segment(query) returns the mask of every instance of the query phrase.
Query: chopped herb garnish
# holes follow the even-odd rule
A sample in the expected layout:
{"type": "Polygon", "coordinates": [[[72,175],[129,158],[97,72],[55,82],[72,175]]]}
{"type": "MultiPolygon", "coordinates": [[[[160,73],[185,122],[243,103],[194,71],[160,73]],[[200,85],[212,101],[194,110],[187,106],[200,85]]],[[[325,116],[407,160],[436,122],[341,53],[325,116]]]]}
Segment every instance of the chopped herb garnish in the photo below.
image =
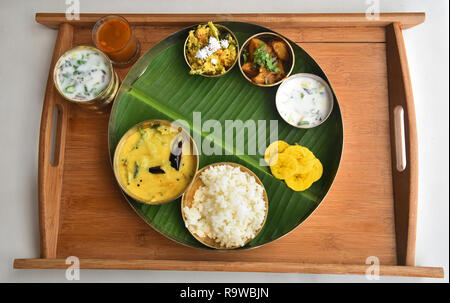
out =
{"type": "Polygon", "coordinates": [[[72,85],[68,86],[63,90],[67,93],[72,93],[74,92],[75,84],[72,85]]]}
{"type": "Polygon", "coordinates": [[[280,72],[280,70],[277,66],[277,62],[276,58],[271,57],[269,53],[267,53],[265,44],[262,44],[255,50],[254,55],[254,63],[258,64],[259,66],[264,67],[268,70],[272,72],[280,72]]]}
{"type": "Polygon", "coordinates": [[[303,88],[307,94],[311,95],[312,93],[312,91],[311,90],[307,88],[303,88]]]}

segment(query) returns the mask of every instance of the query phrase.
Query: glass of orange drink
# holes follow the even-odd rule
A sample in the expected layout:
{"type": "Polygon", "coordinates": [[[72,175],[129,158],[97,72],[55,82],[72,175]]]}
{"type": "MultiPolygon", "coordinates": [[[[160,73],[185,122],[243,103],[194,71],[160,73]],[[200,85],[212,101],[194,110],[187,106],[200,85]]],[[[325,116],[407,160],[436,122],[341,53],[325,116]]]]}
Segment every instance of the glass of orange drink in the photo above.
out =
{"type": "Polygon", "coordinates": [[[98,20],[94,26],[92,33],[92,39],[97,48],[105,52],[115,65],[122,66],[126,66],[132,64],[138,56],[140,52],[140,45],[133,32],[130,25],[126,19],[120,16],[114,15],[109,15],[98,20]]]}

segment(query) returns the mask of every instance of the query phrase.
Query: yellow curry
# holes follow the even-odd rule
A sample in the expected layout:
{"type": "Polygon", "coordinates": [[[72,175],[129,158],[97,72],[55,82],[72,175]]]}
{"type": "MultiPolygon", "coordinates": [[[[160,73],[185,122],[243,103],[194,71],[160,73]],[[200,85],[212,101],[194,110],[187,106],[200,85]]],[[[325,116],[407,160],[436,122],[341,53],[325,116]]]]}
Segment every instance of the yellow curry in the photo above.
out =
{"type": "Polygon", "coordinates": [[[191,182],[197,168],[197,156],[193,154],[193,148],[192,143],[183,136],[182,129],[169,126],[157,122],[145,128],[140,128],[133,134],[126,139],[120,151],[119,160],[119,172],[122,186],[133,196],[141,201],[149,203],[157,203],[167,201],[180,196],[191,182]]]}

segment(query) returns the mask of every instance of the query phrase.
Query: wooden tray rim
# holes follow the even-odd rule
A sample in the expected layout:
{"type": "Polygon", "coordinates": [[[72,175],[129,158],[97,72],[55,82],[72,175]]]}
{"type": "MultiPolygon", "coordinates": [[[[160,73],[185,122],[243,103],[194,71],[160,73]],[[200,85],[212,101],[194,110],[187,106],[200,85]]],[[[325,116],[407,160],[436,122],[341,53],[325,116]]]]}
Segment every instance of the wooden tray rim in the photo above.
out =
{"type": "MultiPolygon", "coordinates": [[[[378,20],[368,20],[364,14],[356,13],[344,14],[123,14],[134,25],[188,25],[208,20],[241,21],[260,24],[276,24],[280,27],[292,26],[315,27],[386,27],[386,44],[391,44],[398,55],[387,54],[389,60],[401,66],[401,87],[404,91],[404,104],[413,117],[407,121],[408,135],[408,142],[412,147],[409,156],[417,159],[417,144],[415,118],[409,74],[401,29],[406,29],[422,23],[425,19],[425,13],[381,13],[378,20]],[[184,21],[179,21],[181,15],[184,21]]],[[[192,261],[168,260],[129,260],[107,259],[81,259],[81,268],[104,269],[134,269],[179,270],[276,272],[343,274],[364,274],[369,265],[357,264],[326,264],[250,262],[192,261]]],[[[40,208],[41,244],[42,259],[15,259],[13,267],[18,269],[33,268],[66,268],[65,259],[56,258],[56,253],[55,228],[59,219],[59,201],[50,207],[42,204],[46,197],[39,191],[40,208]],[[49,222],[42,220],[50,214],[56,215],[56,221],[49,222]]],[[[401,239],[406,243],[404,259],[399,260],[399,265],[388,266],[380,265],[380,275],[427,277],[444,278],[444,273],[442,267],[420,267],[414,266],[415,238],[417,199],[416,189],[410,190],[408,209],[406,239],[401,239]],[[411,232],[414,239],[411,240],[411,232]]],[[[36,21],[51,28],[60,29],[56,42],[51,67],[64,49],[63,39],[72,41],[73,27],[84,27],[93,25],[98,18],[107,14],[80,14],[80,20],[68,21],[63,13],[36,13],[36,21]]],[[[53,94],[50,72],[47,86],[42,116],[39,160],[48,160],[48,149],[41,144],[47,142],[48,124],[43,118],[49,115],[46,104],[53,94]]],[[[411,187],[417,188],[417,167],[413,167],[413,176],[407,176],[411,187]]],[[[64,143],[58,142],[56,152],[64,160],[64,143]]],[[[65,129],[56,129],[61,142],[65,140],[65,129]]],[[[40,190],[44,174],[39,167],[40,190]]],[[[389,79],[389,87],[397,86],[396,82],[389,79]]],[[[59,120],[67,120],[67,115],[63,112],[59,120]]],[[[56,191],[61,190],[57,185],[56,191]]],[[[416,160],[413,166],[417,166],[416,160]]],[[[58,170],[57,175],[62,173],[58,170]]]]}
{"type": "MultiPolygon", "coordinates": [[[[140,270],[175,270],[198,271],[245,272],[297,273],[310,274],[347,274],[359,275],[370,274],[370,264],[329,264],[307,263],[290,263],[286,262],[280,263],[263,262],[215,261],[192,261],[170,260],[130,260],[108,259],[80,259],[80,269],[140,270]]],[[[400,266],[380,265],[379,272],[380,276],[394,276],[413,277],[436,278],[444,278],[444,268],[438,267],[400,266]]],[[[14,259],[14,269],[67,269],[69,265],[66,264],[66,260],[60,258],[44,259],[14,259]]]]}
{"type": "MultiPolygon", "coordinates": [[[[131,25],[140,25],[144,24],[153,25],[191,25],[197,23],[212,20],[210,19],[225,21],[238,21],[251,23],[255,23],[261,25],[269,24],[273,25],[276,24],[280,27],[305,26],[310,27],[329,27],[333,26],[342,27],[353,27],[357,26],[374,27],[384,27],[395,22],[400,24],[402,29],[407,29],[422,23],[425,21],[425,12],[416,12],[400,13],[394,12],[392,13],[380,13],[378,19],[369,20],[364,13],[247,13],[233,14],[185,14],[181,13],[173,14],[119,14],[126,18],[131,25]],[[184,16],[181,21],[180,16],[184,16]]],[[[36,13],[35,20],[39,23],[55,29],[62,23],[68,23],[74,26],[91,26],[101,17],[107,15],[106,13],[86,13],[80,14],[80,20],[67,20],[65,13],[36,13]]]]}

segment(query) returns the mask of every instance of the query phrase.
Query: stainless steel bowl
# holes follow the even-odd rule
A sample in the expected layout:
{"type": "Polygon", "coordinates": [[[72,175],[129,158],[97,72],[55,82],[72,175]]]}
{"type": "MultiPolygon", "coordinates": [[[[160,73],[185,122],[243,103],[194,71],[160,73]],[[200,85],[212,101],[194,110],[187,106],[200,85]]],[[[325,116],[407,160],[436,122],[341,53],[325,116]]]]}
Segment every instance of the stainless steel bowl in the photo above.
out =
{"type": "Polygon", "coordinates": [[[202,173],[206,170],[211,167],[222,165],[228,165],[233,167],[237,167],[243,172],[248,174],[255,178],[256,182],[263,188],[263,197],[265,204],[265,214],[264,219],[259,229],[255,232],[255,236],[246,240],[244,244],[241,246],[226,247],[222,246],[213,239],[207,236],[201,237],[194,232],[189,225],[187,228],[191,235],[201,243],[206,246],[212,248],[219,250],[232,250],[244,246],[254,239],[259,233],[262,229],[266,221],[268,213],[269,206],[268,202],[268,198],[266,190],[263,184],[259,178],[251,170],[244,166],[236,163],[230,162],[217,162],[204,167],[199,171],[197,173],[192,184],[189,188],[183,195],[181,203],[181,209],[183,221],[186,223],[187,221],[184,209],[186,207],[190,208],[194,199],[195,193],[199,187],[204,186],[204,185],[200,177],[202,173]]]}
{"type": "Polygon", "coordinates": [[[106,106],[112,102],[118,90],[120,81],[118,76],[114,69],[111,61],[107,55],[97,48],[90,46],[77,46],[65,52],[58,60],[55,65],[53,72],[53,81],[56,88],[62,97],[67,100],[84,108],[87,108],[93,110],[98,110],[106,106]],[[84,101],[79,100],[70,98],[66,95],[64,93],[58,83],[58,70],[60,66],[70,54],[81,50],[88,50],[93,51],[97,53],[105,59],[109,68],[110,76],[110,80],[107,86],[99,95],[92,99],[84,101]]]}
{"type": "Polygon", "coordinates": [[[240,50],[238,58],[238,62],[239,68],[244,77],[253,84],[262,87],[272,87],[277,85],[284,81],[292,73],[295,63],[295,58],[294,51],[290,43],[282,36],[278,34],[271,32],[263,32],[254,35],[250,37],[245,41],[240,50]],[[290,55],[290,67],[283,78],[276,82],[272,84],[258,84],[252,81],[246,74],[242,69],[243,62],[242,61],[242,55],[244,51],[248,48],[250,40],[254,38],[258,38],[264,41],[275,39],[273,40],[280,40],[284,42],[288,47],[290,55]]]}
{"type": "MultiPolygon", "coordinates": [[[[211,74],[198,74],[205,77],[215,78],[213,77],[218,77],[222,76],[226,74],[231,70],[232,70],[238,60],[239,52],[239,44],[237,39],[233,32],[228,28],[227,27],[220,24],[215,24],[214,22],[214,24],[219,30],[219,32],[225,32],[230,34],[236,43],[236,58],[234,62],[229,69],[224,72],[226,73],[210,75],[211,74]]],[[[186,62],[188,66],[192,69],[192,67],[187,57],[187,46],[189,38],[189,36],[188,36],[185,41],[183,51],[184,49],[184,57],[186,62]]],[[[204,25],[205,24],[194,25],[193,31],[194,30],[200,25],[204,25]]]]}
{"type": "Polygon", "coordinates": [[[284,121],[290,125],[297,128],[308,129],[316,127],[320,125],[326,121],[330,115],[333,110],[334,96],[332,92],[330,87],[326,81],[320,77],[316,75],[307,73],[298,73],[300,74],[295,74],[287,78],[280,86],[277,90],[275,98],[276,106],[278,112],[284,121]],[[310,78],[315,80],[322,84],[327,92],[329,96],[329,109],[326,115],[322,121],[318,124],[310,126],[311,125],[304,125],[300,126],[296,124],[291,123],[285,120],[283,116],[281,116],[279,108],[279,96],[283,90],[285,86],[283,85],[291,79],[297,78],[299,77],[310,78]]]}
{"type": "Polygon", "coordinates": [[[126,132],[119,141],[116,147],[113,160],[113,168],[115,177],[119,185],[124,192],[135,200],[147,204],[156,205],[165,203],[170,202],[182,196],[192,183],[198,170],[199,162],[198,150],[194,140],[182,127],[177,124],[173,123],[169,121],[165,120],[154,119],[141,122],[135,125],[126,132]],[[195,171],[193,172],[193,176],[191,180],[183,191],[177,195],[164,200],[151,201],[143,199],[132,192],[127,188],[122,179],[120,175],[119,167],[120,163],[120,154],[123,147],[128,138],[132,135],[139,131],[139,128],[144,129],[156,124],[165,125],[171,127],[181,128],[181,133],[184,139],[189,141],[191,145],[192,149],[192,153],[195,158],[195,171]]]}

